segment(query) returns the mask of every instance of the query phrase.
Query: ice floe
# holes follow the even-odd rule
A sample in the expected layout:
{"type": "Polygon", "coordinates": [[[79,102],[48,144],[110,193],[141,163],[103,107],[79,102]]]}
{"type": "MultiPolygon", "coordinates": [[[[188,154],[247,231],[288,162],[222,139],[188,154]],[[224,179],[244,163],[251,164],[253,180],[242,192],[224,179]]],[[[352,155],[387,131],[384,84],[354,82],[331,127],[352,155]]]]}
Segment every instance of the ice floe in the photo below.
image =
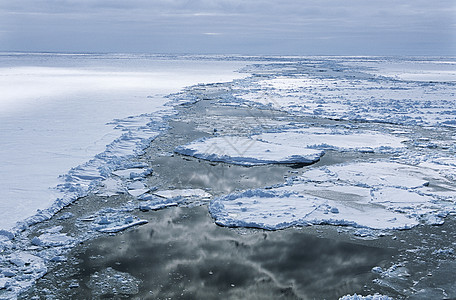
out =
{"type": "Polygon", "coordinates": [[[74,239],[65,234],[61,233],[45,233],[41,235],[36,237],[34,237],[31,241],[32,245],[39,246],[53,247],[58,246],[67,246],[72,243],[74,239]]]}
{"type": "Polygon", "coordinates": [[[163,198],[169,199],[182,198],[192,198],[207,199],[212,197],[213,196],[209,193],[201,189],[172,189],[170,190],[162,190],[154,192],[153,194],[163,198]]]}
{"type": "Polygon", "coordinates": [[[232,136],[219,136],[221,137],[204,138],[176,148],[175,152],[185,155],[212,161],[230,163],[240,165],[249,166],[269,164],[310,164],[319,160],[324,153],[318,150],[287,146],[263,142],[252,138],[232,136]]]}
{"type": "Polygon", "coordinates": [[[172,206],[176,206],[180,204],[189,203],[197,204],[207,202],[212,196],[211,194],[201,189],[174,189],[170,190],[164,190],[156,191],[151,194],[145,194],[138,197],[138,201],[139,200],[147,201],[140,204],[139,209],[143,211],[156,210],[172,206]]]}
{"type": "Polygon", "coordinates": [[[362,131],[358,132],[354,130],[340,130],[324,128],[305,128],[303,129],[293,129],[280,132],[268,133],[264,133],[252,137],[263,141],[276,144],[285,145],[292,147],[309,148],[323,150],[350,151],[369,152],[387,152],[396,151],[406,147],[403,143],[406,139],[383,133],[362,131]]]}
{"type": "Polygon", "coordinates": [[[134,226],[142,225],[148,223],[148,220],[139,219],[130,215],[125,214],[116,210],[111,209],[106,212],[99,212],[99,215],[93,218],[80,219],[82,221],[91,222],[93,229],[99,232],[106,233],[114,233],[119,232],[134,226]]]}
{"type": "Polygon", "coordinates": [[[126,186],[129,194],[136,197],[146,193],[150,190],[149,189],[146,184],[141,181],[137,180],[137,181],[132,182],[126,186]]]}
{"type": "Polygon", "coordinates": [[[210,206],[210,212],[218,224],[233,227],[255,227],[273,230],[294,226],[303,226],[313,224],[322,224],[341,225],[373,229],[408,229],[421,223],[439,224],[448,213],[456,211],[455,203],[439,196],[434,190],[438,191],[440,183],[452,184],[437,172],[430,169],[390,162],[373,162],[371,163],[351,163],[311,169],[300,176],[279,187],[251,190],[214,199],[210,206]]]}

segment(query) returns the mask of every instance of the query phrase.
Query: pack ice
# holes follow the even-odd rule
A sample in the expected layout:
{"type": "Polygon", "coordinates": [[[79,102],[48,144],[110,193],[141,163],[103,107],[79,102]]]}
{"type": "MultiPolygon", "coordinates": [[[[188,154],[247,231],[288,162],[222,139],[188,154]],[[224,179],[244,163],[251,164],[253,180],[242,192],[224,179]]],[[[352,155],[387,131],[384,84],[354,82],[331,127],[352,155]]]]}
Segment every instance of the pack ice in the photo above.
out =
{"type": "Polygon", "coordinates": [[[299,177],[279,187],[251,190],[214,199],[210,206],[210,211],[217,224],[233,227],[253,227],[271,230],[281,229],[292,226],[302,226],[316,224],[342,225],[363,228],[386,230],[387,229],[407,229],[422,223],[439,224],[448,213],[455,212],[456,188],[448,180],[435,170],[392,162],[362,162],[322,167],[308,170],[299,177]],[[442,189],[447,189],[447,194],[438,193],[442,189]]]}

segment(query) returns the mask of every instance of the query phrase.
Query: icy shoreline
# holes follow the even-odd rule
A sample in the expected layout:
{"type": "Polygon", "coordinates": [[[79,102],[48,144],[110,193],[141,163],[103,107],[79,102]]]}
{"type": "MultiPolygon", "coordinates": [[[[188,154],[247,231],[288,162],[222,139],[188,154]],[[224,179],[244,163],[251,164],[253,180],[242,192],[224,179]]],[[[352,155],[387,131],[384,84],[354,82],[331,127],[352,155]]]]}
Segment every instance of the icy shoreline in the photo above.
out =
{"type": "Polygon", "coordinates": [[[15,233],[32,224],[48,218],[61,208],[84,195],[100,181],[105,179],[116,169],[133,168],[127,160],[136,156],[165,128],[166,118],[175,113],[168,95],[185,87],[203,82],[215,82],[228,81],[245,76],[234,72],[245,63],[239,62],[186,60],[181,58],[132,55],[84,55],[8,54],[0,54],[3,66],[0,70],[0,86],[3,92],[0,104],[1,148],[0,181],[7,189],[0,190],[0,209],[4,215],[0,222],[0,229],[15,233]]]}

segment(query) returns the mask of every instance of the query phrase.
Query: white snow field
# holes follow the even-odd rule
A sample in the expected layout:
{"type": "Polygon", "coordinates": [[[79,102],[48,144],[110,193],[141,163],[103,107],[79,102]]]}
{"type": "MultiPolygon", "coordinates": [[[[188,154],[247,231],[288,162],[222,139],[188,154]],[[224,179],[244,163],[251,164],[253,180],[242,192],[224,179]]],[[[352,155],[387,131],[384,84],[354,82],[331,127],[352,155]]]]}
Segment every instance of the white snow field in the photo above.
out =
{"type": "Polygon", "coordinates": [[[203,159],[218,162],[223,162],[247,166],[270,164],[280,164],[278,163],[293,164],[304,163],[309,164],[318,161],[324,153],[321,151],[296,147],[291,147],[274,143],[268,143],[245,137],[227,136],[204,138],[176,148],[175,152],[185,155],[192,156],[203,159]]]}
{"type": "Polygon", "coordinates": [[[129,55],[58,55],[36,54],[0,54],[0,186],[0,229],[9,231],[46,218],[79,196],[84,195],[95,182],[106,178],[112,171],[130,167],[125,159],[140,152],[160,131],[164,117],[173,113],[172,107],[164,105],[169,101],[165,96],[188,86],[201,83],[230,81],[245,76],[234,72],[243,65],[239,62],[178,59],[129,55]]]}

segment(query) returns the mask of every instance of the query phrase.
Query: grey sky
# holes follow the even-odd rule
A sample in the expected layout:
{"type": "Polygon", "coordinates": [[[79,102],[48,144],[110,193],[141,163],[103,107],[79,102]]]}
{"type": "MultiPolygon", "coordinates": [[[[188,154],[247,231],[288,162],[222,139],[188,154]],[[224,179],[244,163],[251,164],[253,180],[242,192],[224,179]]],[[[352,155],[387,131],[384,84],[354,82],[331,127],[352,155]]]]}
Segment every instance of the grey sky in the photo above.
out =
{"type": "Polygon", "coordinates": [[[0,0],[0,51],[34,51],[189,53],[269,54],[328,55],[456,55],[456,2],[452,0],[381,0],[306,0],[153,0],[0,0]]]}

